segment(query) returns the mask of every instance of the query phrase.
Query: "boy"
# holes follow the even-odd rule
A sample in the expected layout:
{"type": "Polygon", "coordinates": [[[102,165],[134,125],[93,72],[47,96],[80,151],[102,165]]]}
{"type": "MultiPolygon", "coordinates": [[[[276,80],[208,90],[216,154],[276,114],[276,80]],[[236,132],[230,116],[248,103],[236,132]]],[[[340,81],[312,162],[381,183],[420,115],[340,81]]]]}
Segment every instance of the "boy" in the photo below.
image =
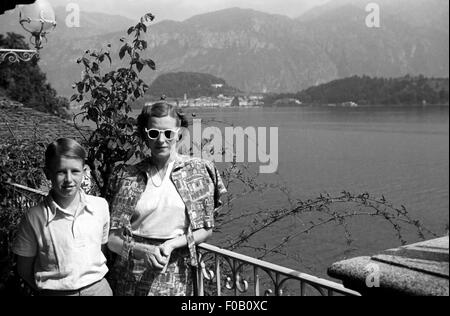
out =
{"type": "Polygon", "coordinates": [[[112,291],[104,277],[108,270],[105,257],[102,252],[102,247],[108,242],[109,220],[109,209],[106,200],[85,194],[80,188],[86,169],[85,163],[86,153],[82,146],[72,139],[62,138],[54,142],[48,146],[45,155],[45,174],[52,184],[52,188],[49,194],[42,203],[30,209],[25,215],[20,225],[13,247],[13,252],[18,255],[17,268],[20,276],[41,295],[48,296],[112,296],[112,291]]]}

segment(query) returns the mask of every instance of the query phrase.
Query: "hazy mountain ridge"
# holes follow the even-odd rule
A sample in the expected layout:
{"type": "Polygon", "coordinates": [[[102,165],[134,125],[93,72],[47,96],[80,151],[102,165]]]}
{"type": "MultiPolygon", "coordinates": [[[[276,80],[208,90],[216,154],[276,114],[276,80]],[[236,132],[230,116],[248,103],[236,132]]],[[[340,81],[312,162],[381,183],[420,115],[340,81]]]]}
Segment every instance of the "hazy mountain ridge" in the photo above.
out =
{"type": "MultiPolygon", "coordinates": [[[[396,1],[397,5],[384,5],[384,0],[380,1],[382,10],[381,29],[366,28],[365,19],[368,13],[364,10],[366,1],[336,0],[310,11],[297,19],[264,13],[253,10],[233,8],[195,16],[182,22],[164,21],[152,25],[148,32],[149,47],[147,55],[156,62],[157,71],[146,70],[141,76],[149,83],[162,73],[184,71],[208,73],[224,79],[231,85],[241,90],[254,92],[269,91],[276,92],[299,91],[310,86],[353,75],[365,75],[383,77],[396,77],[408,74],[447,77],[449,72],[448,29],[443,17],[448,17],[448,3],[441,0],[408,0],[409,6],[402,5],[404,0],[396,1]],[[430,17],[435,17],[435,22],[427,22],[430,17]]],[[[120,46],[119,39],[125,35],[124,31],[102,35],[79,37],[60,36],[56,33],[49,35],[49,41],[42,53],[42,68],[47,71],[49,80],[57,90],[67,95],[71,93],[71,84],[80,77],[81,67],[74,62],[88,48],[100,48],[111,42],[114,52],[120,46]]],[[[119,59],[113,56],[113,63],[119,59]]]]}
{"type": "Polygon", "coordinates": [[[367,12],[351,4],[347,4],[323,15],[318,20],[298,21],[305,28],[309,28],[317,42],[321,43],[322,48],[327,54],[337,69],[337,78],[342,78],[354,75],[366,75],[382,77],[397,77],[409,74],[414,75],[422,74],[428,76],[436,76],[447,77],[449,70],[448,57],[449,53],[448,44],[448,33],[428,27],[419,27],[408,24],[391,14],[382,15],[381,28],[354,27],[354,23],[363,23],[367,12]]]}
{"type": "MultiPolygon", "coordinates": [[[[449,0],[377,0],[375,3],[379,5],[381,22],[385,16],[393,17],[409,25],[419,27],[431,27],[448,33],[449,27],[449,0]]],[[[374,3],[372,0],[333,0],[323,5],[316,7],[299,16],[296,20],[303,21],[311,21],[344,6],[352,6],[364,11],[366,7],[369,3],[374,3]]]]}

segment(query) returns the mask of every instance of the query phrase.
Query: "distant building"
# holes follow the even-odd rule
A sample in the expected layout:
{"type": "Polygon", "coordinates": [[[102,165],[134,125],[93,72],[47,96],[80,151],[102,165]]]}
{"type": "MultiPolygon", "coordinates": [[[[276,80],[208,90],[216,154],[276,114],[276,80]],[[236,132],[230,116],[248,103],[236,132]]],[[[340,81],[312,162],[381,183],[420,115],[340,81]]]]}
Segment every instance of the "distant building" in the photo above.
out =
{"type": "Polygon", "coordinates": [[[293,98],[283,98],[276,100],[274,103],[274,105],[302,105],[302,102],[300,100],[293,98]]]}
{"type": "Polygon", "coordinates": [[[341,103],[341,106],[346,107],[358,107],[358,104],[352,101],[348,101],[350,102],[345,102],[341,103]]]}
{"type": "Polygon", "coordinates": [[[211,84],[212,87],[216,88],[216,89],[224,87],[223,86],[223,84],[211,84]]]}
{"type": "Polygon", "coordinates": [[[232,107],[238,107],[240,106],[240,102],[238,97],[236,96],[235,96],[232,101],[231,104],[232,107]]]}

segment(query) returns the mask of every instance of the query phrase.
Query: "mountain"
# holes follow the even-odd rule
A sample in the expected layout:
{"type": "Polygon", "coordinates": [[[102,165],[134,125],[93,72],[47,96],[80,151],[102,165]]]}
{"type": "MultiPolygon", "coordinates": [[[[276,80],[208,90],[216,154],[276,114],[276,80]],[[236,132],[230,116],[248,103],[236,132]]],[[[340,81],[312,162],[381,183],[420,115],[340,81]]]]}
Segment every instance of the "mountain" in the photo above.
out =
{"type": "Polygon", "coordinates": [[[185,96],[189,98],[197,98],[203,96],[216,96],[220,94],[228,96],[233,96],[241,91],[229,86],[223,79],[208,74],[187,72],[179,72],[177,73],[168,73],[158,76],[153,82],[149,88],[150,94],[157,97],[164,95],[170,98],[182,98],[185,96]]]}
{"type": "Polygon", "coordinates": [[[323,5],[315,7],[301,15],[298,19],[303,21],[312,20],[340,8],[344,6],[352,6],[364,10],[369,3],[375,3],[379,5],[382,21],[385,14],[386,14],[410,25],[418,27],[430,27],[448,32],[449,26],[449,1],[445,0],[379,0],[375,1],[365,0],[332,0],[323,5]]]}
{"type": "MultiPolygon", "coordinates": [[[[302,27],[310,29],[313,37],[321,45],[321,49],[326,52],[329,58],[336,67],[335,78],[342,78],[354,75],[366,75],[382,77],[395,77],[407,75],[419,75],[447,77],[449,72],[448,58],[449,54],[448,41],[448,32],[431,26],[417,26],[417,20],[405,18],[405,11],[395,14],[395,10],[384,12],[388,7],[381,6],[381,28],[369,28],[365,26],[365,18],[367,14],[363,9],[351,4],[346,4],[331,11],[329,10],[315,18],[303,19],[298,20],[302,27]]],[[[448,21],[448,1],[445,7],[448,21]]],[[[433,1],[438,4],[443,1],[433,1]]],[[[409,1],[413,3],[418,1],[409,1]]]]}
{"type": "MultiPolygon", "coordinates": [[[[164,21],[154,24],[149,28],[147,38],[149,45],[147,56],[156,62],[157,71],[146,70],[141,76],[149,84],[159,75],[171,72],[196,72],[207,73],[224,79],[230,85],[247,92],[296,92],[311,86],[355,75],[364,75],[380,77],[400,77],[408,74],[441,77],[449,77],[449,61],[448,0],[380,0],[381,14],[381,28],[368,28],[365,24],[366,15],[365,4],[369,2],[364,0],[333,0],[304,14],[297,19],[245,9],[233,8],[195,16],[182,22],[164,21]]],[[[74,62],[86,49],[101,48],[111,42],[114,53],[120,46],[119,39],[125,35],[126,27],[115,29],[109,23],[103,30],[97,25],[79,35],[71,34],[60,37],[57,33],[48,35],[49,41],[42,51],[41,67],[47,71],[49,80],[60,93],[67,95],[72,93],[71,84],[80,78],[81,67],[74,62]],[[105,28],[114,33],[103,34],[105,28]]],[[[91,18],[101,24],[106,18],[91,18]]],[[[92,15],[88,12],[82,12],[85,19],[92,15]]],[[[4,28],[0,16],[0,31],[4,28]]],[[[119,59],[113,55],[113,62],[119,59]]]]}
{"type": "Polygon", "coordinates": [[[370,1],[352,0],[335,0],[304,15],[297,19],[303,29],[311,29],[311,34],[325,52],[336,67],[336,78],[343,78],[355,75],[366,75],[382,77],[397,77],[407,75],[418,75],[447,77],[449,73],[449,37],[448,24],[449,4],[448,0],[416,0],[378,1],[380,8],[381,28],[369,28],[365,26],[365,19],[368,14],[365,10],[365,4],[370,1]]]}
{"type": "Polygon", "coordinates": [[[229,9],[197,16],[180,23],[169,23],[156,25],[149,36],[150,50],[160,72],[177,71],[197,71],[211,74],[223,78],[231,85],[246,91],[290,90],[306,80],[300,69],[307,69],[312,77],[326,77],[332,66],[328,61],[326,55],[319,51],[319,46],[311,41],[308,45],[303,45],[306,40],[304,33],[297,33],[292,29],[296,26],[290,18],[278,15],[272,15],[251,10],[235,9],[229,9]]]}

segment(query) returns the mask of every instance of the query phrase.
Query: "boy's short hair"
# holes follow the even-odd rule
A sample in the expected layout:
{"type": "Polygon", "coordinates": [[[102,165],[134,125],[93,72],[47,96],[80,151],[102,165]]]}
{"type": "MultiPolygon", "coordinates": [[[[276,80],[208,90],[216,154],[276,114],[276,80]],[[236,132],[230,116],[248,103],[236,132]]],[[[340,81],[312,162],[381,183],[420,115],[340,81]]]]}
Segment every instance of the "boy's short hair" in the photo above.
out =
{"type": "Polygon", "coordinates": [[[45,167],[50,170],[52,162],[56,157],[65,157],[82,160],[84,166],[87,155],[85,149],[76,141],[72,139],[68,138],[60,138],[48,145],[45,154],[45,167]]]}

